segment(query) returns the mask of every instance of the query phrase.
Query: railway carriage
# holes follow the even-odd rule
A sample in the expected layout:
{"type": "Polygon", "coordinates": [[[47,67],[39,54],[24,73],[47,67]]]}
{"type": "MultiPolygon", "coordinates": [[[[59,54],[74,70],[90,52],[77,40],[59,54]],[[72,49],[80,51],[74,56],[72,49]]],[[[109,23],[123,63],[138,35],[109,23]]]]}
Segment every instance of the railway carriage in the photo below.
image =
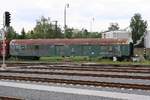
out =
{"type": "Polygon", "coordinates": [[[81,56],[100,57],[117,57],[119,58],[130,57],[132,54],[131,44],[129,43],[127,39],[24,39],[22,40],[12,40],[10,43],[10,52],[11,56],[20,57],[26,57],[26,58],[30,57],[38,59],[39,57],[48,56],[81,56]]]}

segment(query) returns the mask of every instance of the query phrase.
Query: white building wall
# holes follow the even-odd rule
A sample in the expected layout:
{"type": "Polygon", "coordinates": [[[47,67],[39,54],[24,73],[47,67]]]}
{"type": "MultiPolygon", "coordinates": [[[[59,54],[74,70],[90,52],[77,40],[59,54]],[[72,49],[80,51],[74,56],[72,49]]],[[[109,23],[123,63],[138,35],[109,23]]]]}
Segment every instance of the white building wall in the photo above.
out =
{"type": "Polygon", "coordinates": [[[150,31],[148,31],[145,35],[145,46],[146,48],[150,48],[150,31]]]}
{"type": "Polygon", "coordinates": [[[102,33],[102,38],[108,38],[121,39],[128,39],[131,43],[132,41],[132,33],[130,31],[118,30],[117,31],[113,31],[102,33]]]}

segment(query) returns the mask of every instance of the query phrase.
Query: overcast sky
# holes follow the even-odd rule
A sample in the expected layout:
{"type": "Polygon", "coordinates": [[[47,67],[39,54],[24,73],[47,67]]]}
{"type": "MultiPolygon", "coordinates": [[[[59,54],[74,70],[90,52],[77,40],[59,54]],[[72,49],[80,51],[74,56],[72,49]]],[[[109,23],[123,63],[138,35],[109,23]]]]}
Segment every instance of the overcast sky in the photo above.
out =
{"type": "Polygon", "coordinates": [[[92,23],[92,31],[102,31],[106,30],[111,22],[117,22],[121,28],[125,28],[129,25],[131,17],[136,13],[140,13],[142,15],[143,19],[148,21],[148,24],[150,24],[150,0],[0,0],[1,1],[0,6],[0,15],[1,28],[2,26],[3,15],[4,11],[9,11],[11,14],[11,24],[17,32],[20,32],[23,27],[24,27],[26,31],[30,30],[31,29],[35,26],[36,22],[36,20],[40,18],[41,16],[50,17],[52,21],[54,20],[58,20],[58,24],[62,27],[63,27],[64,14],[64,10],[65,4],[69,3],[69,8],[67,8],[67,24],[69,27],[80,28],[78,29],[84,28],[88,29],[90,32],[90,23],[92,23]],[[94,21],[92,20],[94,17],[94,21]]]}

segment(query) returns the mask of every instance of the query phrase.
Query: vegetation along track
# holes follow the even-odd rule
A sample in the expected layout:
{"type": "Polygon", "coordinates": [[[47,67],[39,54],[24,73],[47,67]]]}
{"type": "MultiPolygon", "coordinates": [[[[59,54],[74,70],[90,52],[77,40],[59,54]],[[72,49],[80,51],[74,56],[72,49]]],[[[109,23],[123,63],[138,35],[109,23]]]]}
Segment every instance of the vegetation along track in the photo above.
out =
{"type": "Polygon", "coordinates": [[[61,83],[65,84],[64,83],[68,84],[79,85],[86,85],[95,86],[110,87],[121,88],[134,89],[149,90],[150,90],[150,85],[139,84],[135,84],[121,83],[105,82],[90,81],[78,80],[74,80],[60,79],[46,78],[30,77],[16,76],[12,76],[0,75],[0,79],[16,80],[23,81],[29,81],[40,82],[55,83],[61,83]]]}
{"type": "Polygon", "coordinates": [[[42,63],[38,62],[40,63],[36,62],[37,63],[31,62],[33,63],[30,62],[26,63],[7,63],[7,67],[23,66],[31,66],[31,65],[35,66],[36,64],[36,66],[40,65],[47,66],[53,66],[58,67],[56,66],[60,67],[58,66],[63,67],[69,67],[67,66],[71,67],[71,66],[79,68],[77,67],[81,68],[79,67],[88,68],[86,67],[95,68],[123,68],[138,69],[136,70],[140,69],[138,70],[143,69],[150,69],[150,66],[148,65],[125,65],[111,64],[86,64],[78,63],[80,64],[76,63],[42,63]]]}

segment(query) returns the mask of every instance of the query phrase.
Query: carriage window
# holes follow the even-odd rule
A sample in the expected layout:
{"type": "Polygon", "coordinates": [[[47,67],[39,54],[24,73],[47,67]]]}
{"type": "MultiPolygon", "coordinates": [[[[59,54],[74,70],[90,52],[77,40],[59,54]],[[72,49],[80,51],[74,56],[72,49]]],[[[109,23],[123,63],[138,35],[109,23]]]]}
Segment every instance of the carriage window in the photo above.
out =
{"type": "Polygon", "coordinates": [[[23,44],[21,47],[22,50],[25,50],[25,46],[23,44]]]}
{"type": "Polygon", "coordinates": [[[17,44],[15,47],[16,50],[19,50],[20,48],[19,44],[18,46],[17,44]]]}
{"type": "Polygon", "coordinates": [[[101,50],[104,51],[112,51],[113,50],[112,46],[101,46],[101,50]]]}
{"type": "Polygon", "coordinates": [[[109,45],[108,50],[108,51],[112,51],[113,50],[111,45],[110,47],[109,45]]]}
{"type": "Polygon", "coordinates": [[[103,51],[107,50],[107,46],[101,46],[101,50],[103,51]]]}
{"type": "Polygon", "coordinates": [[[65,49],[66,48],[70,47],[68,45],[64,45],[65,49]]]}
{"type": "Polygon", "coordinates": [[[50,48],[54,48],[55,46],[54,45],[50,45],[50,48]]]}
{"type": "Polygon", "coordinates": [[[34,48],[35,50],[39,49],[39,45],[35,45],[34,48]]]}

